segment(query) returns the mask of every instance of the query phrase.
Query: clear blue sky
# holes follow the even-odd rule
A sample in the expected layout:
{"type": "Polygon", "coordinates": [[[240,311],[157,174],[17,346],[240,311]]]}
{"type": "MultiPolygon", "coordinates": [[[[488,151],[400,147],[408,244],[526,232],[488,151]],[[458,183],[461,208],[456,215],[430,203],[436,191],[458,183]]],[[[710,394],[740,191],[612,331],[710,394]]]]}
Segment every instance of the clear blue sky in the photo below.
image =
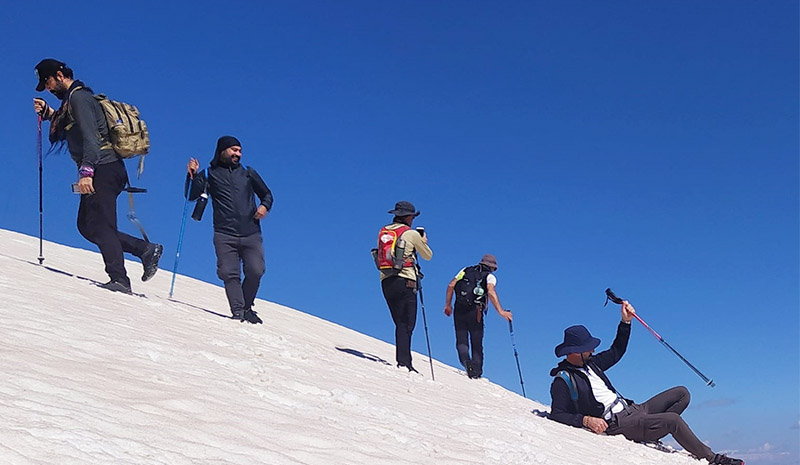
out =
{"type": "MultiPolygon", "coordinates": [[[[798,341],[798,2],[779,0],[767,2],[454,2],[162,2],[149,5],[107,2],[49,4],[16,1],[5,6],[1,26],[5,82],[0,124],[6,167],[0,174],[7,200],[0,207],[0,228],[38,234],[33,67],[44,56],[67,62],[96,91],[138,105],[151,129],[152,147],[144,177],[135,183],[151,191],[137,202],[137,211],[152,238],[165,244],[162,273],[172,269],[183,207],[181,192],[187,158],[209,162],[218,135],[233,134],[243,142],[243,162],[258,169],[275,194],[274,210],[263,224],[268,270],[258,295],[392,342],[393,328],[369,254],[379,227],[391,220],[386,211],[402,198],[416,203],[436,256],[424,264],[426,309],[434,357],[457,366],[452,321],[442,314],[445,286],[456,272],[489,251],[499,257],[498,290],[503,305],[514,311],[517,342],[528,396],[549,404],[549,370],[557,361],[552,351],[566,326],[583,323],[609,345],[618,319],[618,307],[603,309],[603,290],[610,286],[636,306],[641,316],[718,386],[712,390],[639,325],[635,326],[627,355],[609,374],[621,392],[639,401],[678,383],[690,387],[694,402],[685,415],[693,428],[717,450],[734,450],[757,465],[799,462],[800,348],[798,341]]],[[[45,158],[45,239],[95,250],[75,229],[78,198],[69,193],[76,169],[66,153],[45,158]]],[[[485,375],[508,388],[520,391],[508,329],[492,310],[487,325],[485,375]]],[[[188,222],[180,272],[217,284],[209,214],[202,223],[188,222]]],[[[421,314],[412,347],[423,354],[426,350],[421,314]]],[[[119,227],[135,232],[125,218],[125,198],[120,199],[119,227]]]]}

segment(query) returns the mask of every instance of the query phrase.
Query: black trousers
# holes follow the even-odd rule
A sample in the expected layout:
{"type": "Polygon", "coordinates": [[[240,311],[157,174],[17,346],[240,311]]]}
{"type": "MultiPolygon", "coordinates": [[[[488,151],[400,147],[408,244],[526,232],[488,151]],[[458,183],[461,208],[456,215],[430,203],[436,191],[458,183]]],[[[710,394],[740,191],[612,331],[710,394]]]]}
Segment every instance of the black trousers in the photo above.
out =
{"type": "Polygon", "coordinates": [[[260,285],[260,281],[265,272],[265,265],[262,235],[257,233],[244,237],[239,237],[215,232],[213,239],[217,260],[217,275],[223,281],[227,298],[233,315],[238,316],[243,311],[251,308],[260,285]],[[244,270],[244,280],[240,277],[244,270]]]}
{"type": "Polygon", "coordinates": [[[384,297],[390,310],[395,327],[396,353],[396,360],[399,365],[407,367],[412,367],[411,344],[412,334],[416,323],[417,309],[416,282],[397,276],[392,276],[382,280],[381,284],[384,297]]]}
{"type": "Polygon", "coordinates": [[[95,166],[93,180],[94,194],[82,194],[80,202],[77,219],[77,226],[81,235],[89,241],[97,245],[103,258],[106,273],[113,280],[131,285],[124,266],[124,251],[140,258],[144,253],[147,245],[145,241],[121,232],[117,231],[117,199],[127,183],[128,177],[123,160],[118,160],[111,163],[95,166]]]}
{"type": "Polygon", "coordinates": [[[482,311],[478,309],[474,309],[464,312],[455,311],[453,315],[455,327],[456,345],[460,362],[465,368],[471,364],[471,373],[476,376],[482,376],[483,358],[483,348],[484,326],[482,311]],[[478,313],[481,313],[479,322],[478,313]]]}
{"type": "Polygon", "coordinates": [[[715,455],[708,446],[698,439],[680,415],[688,406],[690,399],[690,395],[686,387],[681,386],[672,388],[657,395],[642,404],[632,404],[626,410],[615,415],[610,422],[605,434],[612,435],[621,434],[632,441],[654,441],[660,439],[669,434],[686,450],[700,459],[705,458],[711,460],[715,455]]]}

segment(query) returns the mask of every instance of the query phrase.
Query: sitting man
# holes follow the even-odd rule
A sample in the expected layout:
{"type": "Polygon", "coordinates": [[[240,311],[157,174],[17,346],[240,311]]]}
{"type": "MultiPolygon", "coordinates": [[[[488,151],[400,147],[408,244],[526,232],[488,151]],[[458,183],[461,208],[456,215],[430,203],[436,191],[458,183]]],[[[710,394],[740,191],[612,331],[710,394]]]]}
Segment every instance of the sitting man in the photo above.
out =
{"type": "Polygon", "coordinates": [[[584,326],[578,325],[567,328],[564,333],[564,341],[554,349],[557,357],[567,356],[550,373],[554,378],[551,387],[551,419],[567,425],[587,428],[598,434],[604,433],[611,435],[621,434],[631,441],[655,441],[669,434],[685,449],[699,459],[706,458],[711,465],[744,465],[744,461],[715,453],[696,437],[680,415],[689,404],[690,394],[685,387],[675,387],[661,393],[641,404],[623,398],[612,385],[604,372],[619,361],[626,350],[630,334],[630,325],[636,310],[626,301],[622,303],[622,320],[619,324],[614,342],[608,350],[593,355],[594,349],[600,345],[600,339],[594,338],[584,326]]]}

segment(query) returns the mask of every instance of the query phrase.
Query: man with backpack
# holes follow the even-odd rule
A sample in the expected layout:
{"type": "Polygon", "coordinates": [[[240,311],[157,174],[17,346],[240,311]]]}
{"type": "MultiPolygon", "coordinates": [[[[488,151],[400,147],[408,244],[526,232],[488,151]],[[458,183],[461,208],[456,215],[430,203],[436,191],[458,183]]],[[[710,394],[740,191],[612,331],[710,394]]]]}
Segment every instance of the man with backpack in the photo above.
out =
{"type": "Polygon", "coordinates": [[[424,260],[431,260],[433,253],[428,244],[428,239],[421,227],[416,230],[411,229],[414,219],[420,214],[411,202],[401,201],[396,203],[395,208],[387,212],[394,215],[392,223],[383,227],[378,234],[378,247],[373,250],[373,256],[380,273],[382,291],[395,325],[396,353],[397,366],[406,368],[411,372],[417,372],[412,363],[411,348],[411,340],[416,321],[417,311],[417,296],[418,282],[422,277],[416,262],[417,252],[424,260]]]}
{"type": "Polygon", "coordinates": [[[487,296],[500,316],[509,321],[513,319],[510,311],[503,310],[495,289],[497,279],[494,274],[498,267],[495,255],[485,253],[478,265],[462,268],[448,285],[446,293],[446,300],[444,312],[448,317],[453,315],[456,337],[456,346],[461,364],[465,367],[468,377],[472,379],[477,379],[481,377],[483,372],[483,349],[484,319],[485,313],[488,308],[487,296]],[[455,312],[451,304],[455,293],[455,312]]]}
{"type": "Polygon", "coordinates": [[[212,198],[214,234],[213,242],[217,258],[217,275],[223,282],[233,319],[256,324],[263,322],[252,308],[265,268],[263,245],[260,222],[272,208],[273,196],[265,182],[253,168],[241,166],[242,145],[234,136],[223,136],[218,139],[214,155],[207,170],[198,172],[200,162],[192,157],[187,165],[188,174],[191,178],[190,200],[195,200],[206,194],[212,198]],[[242,281],[242,268],[245,273],[242,281]]]}
{"type": "Polygon", "coordinates": [[[696,437],[680,415],[688,406],[690,399],[689,391],[683,386],[671,388],[640,404],[622,397],[604,373],[619,361],[626,351],[635,310],[627,301],[622,301],[622,320],[618,325],[616,337],[610,348],[595,355],[594,350],[600,344],[601,340],[593,337],[583,325],[571,326],[564,331],[564,341],[555,348],[556,357],[566,356],[549,374],[554,377],[551,387],[551,408],[550,419],[567,425],[586,428],[598,434],[616,435],[620,434],[632,441],[645,442],[656,441],[669,434],[686,450],[699,459],[707,459],[711,465],[744,465],[744,461],[717,454],[696,437]]]}
{"type": "Polygon", "coordinates": [[[41,92],[46,89],[62,101],[57,110],[50,107],[44,99],[34,98],[34,109],[43,119],[50,121],[49,141],[54,145],[66,143],[72,158],[77,163],[79,180],[72,190],[81,194],[77,223],[80,234],[99,247],[110,281],[100,286],[113,291],[131,293],[131,285],[124,264],[123,252],[127,252],[141,259],[144,270],[141,280],[148,281],[156,272],[163,249],[162,245],[148,242],[117,231],[117,198],[129,182],[125,164],[111,145],[106,117],[91,89],[82,82],[74,79],[73,71],[63,62],[53,59],[44,59],[35,66],[39,81],[35,91],[41,92]]]}

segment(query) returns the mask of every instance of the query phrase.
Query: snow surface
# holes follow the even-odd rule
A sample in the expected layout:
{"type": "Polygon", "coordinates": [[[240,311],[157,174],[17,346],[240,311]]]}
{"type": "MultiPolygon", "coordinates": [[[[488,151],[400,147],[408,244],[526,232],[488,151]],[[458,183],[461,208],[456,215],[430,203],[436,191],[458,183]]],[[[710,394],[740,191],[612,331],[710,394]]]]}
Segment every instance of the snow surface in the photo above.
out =
{"type": "MultiPolygon", "coordinates": [[[[470,380],[456,368],[434,361],[436,380],[431,380],[427,356],[414,354],[419,375],[394,367],[394,346],[287,307],[258,300],[255,307],[266,324],[256,326],[229,320],[223,288],[183,276],[177,278],[173,300],[168,300],[171,272],[162,269],[148,284],[139,282],[140,263],[127,262],[135,290],[147,297],[122,295],[96,287],[91,281],[107,281],[99,253],[44,242],[44,266],[37,265],[38,238],[0,230],[0,352],[0,464],[312,464],[530,464],[587,465],[706,464],[683,453],[665,453],[615,437],[600,436],[539,417],[531,412],[548,408],[485,380],[470,380]]],[[[527,383],[550,383],[547,373],[527,383]]],[[[164,256],[161,264],[170,269],[173,258],[164,256]]]]}

